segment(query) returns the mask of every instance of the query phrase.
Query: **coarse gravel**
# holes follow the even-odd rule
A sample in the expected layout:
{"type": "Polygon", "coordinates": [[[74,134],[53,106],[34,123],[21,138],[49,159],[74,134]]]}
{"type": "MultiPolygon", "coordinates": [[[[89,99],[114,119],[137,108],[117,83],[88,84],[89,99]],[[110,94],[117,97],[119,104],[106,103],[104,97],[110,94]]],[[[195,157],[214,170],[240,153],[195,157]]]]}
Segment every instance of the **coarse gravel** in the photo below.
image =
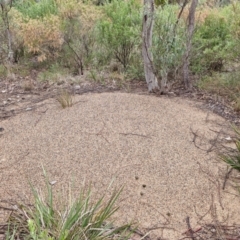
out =
{"type": "Polygon", "coordinates": [[[207,221],[211,219],[209,208],[212,204],[216,207],[219,220],[225,219],[227,223],[239,222],[240,218],[239,209],[239,199],[222,190],[223,174],[226,169],[225,165],[217,159],[215,153],[203,151],[212,146],[207,142],[217,136],[213,130],[218,131],[225,122],[222,118],[206,110],[198,108],[196,102],[179,98],[155,97],[151,95],[144,95],[125,93],[103,93],[99,94],[85,94],[74,98],[75,103],[71,108],[62,109],[56,100],[52,99],[46,100],[41,108],[30,110],[1,122],[1,126],[4,130],[0,137],[0,200],[7,199],[15,199],[30,195],[28,179],[36,186],[42,187],[44,181],[42,167],[47,171],[50,181],[56,181],[53,187],[57,190],[65,189],[67,195],[68,183],[74,185],[73,192],[77,194],[84,184],[90,184],[96,194],[104,193],[113,179],[113,184],[109,191],[114,187],[125,186],[120,200],[120,208],[116,215],[117,221],[124,222],[134,220],[142,231],[151,230],[150,236],[154,239],[162,237],[166,239],[179,239],[183,237],[183,233],[187,230],[186,217],[190,218],[192,227],[196,228],[202,224],[198,221],[207,221]],[[202,138],[194,138],[193,131],[202,138]],[[199,148],[195,146],[194,142],[198,144],[199,148]]]}

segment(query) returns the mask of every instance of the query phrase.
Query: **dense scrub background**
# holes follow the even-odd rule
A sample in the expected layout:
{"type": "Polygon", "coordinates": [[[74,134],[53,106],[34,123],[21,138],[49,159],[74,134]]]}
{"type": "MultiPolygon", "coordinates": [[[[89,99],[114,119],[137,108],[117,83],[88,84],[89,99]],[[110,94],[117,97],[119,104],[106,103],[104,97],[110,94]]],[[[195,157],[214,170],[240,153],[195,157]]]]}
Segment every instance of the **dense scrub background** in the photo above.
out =
{"type": "MultiPolygon", "coordinates": [[[[15,0],[12,5],[2,9],[0,23],[0,74],[7,77],[11,71],[19,75],[27,75],[33,69],[38,70],[38,80],[43,81],[54,81],[56,74],[67,75],[85,75],[96,81],[104,81],[105,76],[118,75],[118,79],[131,80],[144,80],[144,74],[141,54],[142,4],[140,0],[115,0],[108,2],[97,0],[88,1],[72,0],[67,1],[59,0],[15,0]],[[14,59],[14,64],[10,66],[7,60],[9,52],[9,38],[6,31],[8,26],[10,30],[12,47],[14,59]],[[106,73],[100,78],[100,72],[106,73]],[[8,20],[6,25],[6,15],[8,20]]],[[[236,110],[240,110],[239,78],[240,34],[240,3],[236,1],[218,1],[200,1],[196,15],[196,27],[192,43],[193,45],[190,60],[191,74],[195,84],[198,88],[222,95],[231,102],[236,110]]],[[[187,4],[179,20],[178,15],[181,9],[181,1],[156,1],[155,21],[153,39],[154,68],[158,79],[166,78],[169,86],[182,79],[182,63],[186,42],[186,20],[189,8],[187,4]]]]}

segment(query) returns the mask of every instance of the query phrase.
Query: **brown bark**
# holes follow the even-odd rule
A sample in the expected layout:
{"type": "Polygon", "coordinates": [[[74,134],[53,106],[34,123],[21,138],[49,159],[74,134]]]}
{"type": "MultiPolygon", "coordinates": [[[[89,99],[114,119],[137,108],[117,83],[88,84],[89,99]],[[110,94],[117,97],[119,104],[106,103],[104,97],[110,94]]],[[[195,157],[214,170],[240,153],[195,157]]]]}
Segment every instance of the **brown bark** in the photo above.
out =
{"type": "Polygon", "coordinates": [[[187,20],[187,34],[186,51],[184,56],[183,71],[183,76],[184,80],[185,88],[191,90],[192,88],[192,83],[190,78],[189,77],[189,58],[192,45],[192,39],[194,31],[195,25],[195,14],[198,3],[198,0],[192,0],[190,8],[189,13],[187,20]]]}
{"type": "Polygon", "coordinates": [[[153,56],[151,51],[152,45],[152,39],[154,20],[154,0],[144,0],[144,9],[143,20],[142,39],[143,43],[142,44],[142,52],[144,67],[145,78],[148,86],[148,91],[151,92],[155,92],[159,90],[159,87],[156,75],[155,74],[153,63],[153,56]]]}

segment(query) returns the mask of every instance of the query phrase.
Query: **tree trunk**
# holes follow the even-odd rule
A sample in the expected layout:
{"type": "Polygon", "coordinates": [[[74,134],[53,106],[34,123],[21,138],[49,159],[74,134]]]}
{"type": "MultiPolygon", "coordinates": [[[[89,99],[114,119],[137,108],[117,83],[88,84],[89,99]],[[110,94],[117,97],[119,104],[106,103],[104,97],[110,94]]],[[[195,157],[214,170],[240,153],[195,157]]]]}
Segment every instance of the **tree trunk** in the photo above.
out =
{"type": "Polygon", "coordinates": [[[185,88],[191,90],[192,88],[192,83],[189,77],[189,58],[192,45],[192,39],[195,26],[195,14],[198,3],[198,0],[192,0],[191,4],[187,21],[187,34],[186,51],[184,57],[183,72],[183,76],[184,80],[185,88]]]}
{"type": "Polygon", "coordinates": [[[0,0],[0,4],[2,12],[1,11],[1,16],[3,20],[6,30],[8,42],[8,61],[10,64],[13,63],[14,59],[12,47],[12,38],[9,25],[8,17],[8,13],[10,10],[12,6],[12,0],[0,0]]]}
{"type": "Polygon", "coordinates": [[[144,10],[143,19],[142,40],[142,51],[144,67],[145,78],[148,86],[148,91],[151,92],[155,92],[159,90],[159,87],[157,79],[155,73],[153,63],[153,57],[151,52],[152,44],[152,39],[154,20],[154,0],[144,0],[144,10]]]}

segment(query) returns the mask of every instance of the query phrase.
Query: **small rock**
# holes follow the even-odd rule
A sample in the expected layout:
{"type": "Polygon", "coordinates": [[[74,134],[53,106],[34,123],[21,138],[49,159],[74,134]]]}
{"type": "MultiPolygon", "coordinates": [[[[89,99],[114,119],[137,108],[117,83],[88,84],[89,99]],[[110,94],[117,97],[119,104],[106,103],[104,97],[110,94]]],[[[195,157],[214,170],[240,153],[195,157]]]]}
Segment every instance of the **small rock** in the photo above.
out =
{"type": "Polygon", "coordinates": [[[30,108],[26,108],[26,111],[31,111],[33,109],[29,107],[30,108]]]}
{"type": "Polygon", "coordinates": [[[52,181],[48,183],[51,185],[53,185],[57,183],[57,181],[52,181]]]}
{"type": "Polygon", "coordinates": [[[7,101],[3,101],[3,104],[6,105],[7,103],[7,101]]]}
{"type": "Polygon", "coordinates": [[[6,93],[8,91],[6,90],[2,90],[2,93],[6,93]]]}
{"type": "Polygon", "coordinates": [[[74,86],[75,91],[76,90],[79,90],[81,88],[80,85],[78,85],[74,86]]]}
{"type": "Polygon", "coordinates": [[[232,138],[229,136],[225,138],[225,140],[230,141],[232,141],[232,138]]]}

